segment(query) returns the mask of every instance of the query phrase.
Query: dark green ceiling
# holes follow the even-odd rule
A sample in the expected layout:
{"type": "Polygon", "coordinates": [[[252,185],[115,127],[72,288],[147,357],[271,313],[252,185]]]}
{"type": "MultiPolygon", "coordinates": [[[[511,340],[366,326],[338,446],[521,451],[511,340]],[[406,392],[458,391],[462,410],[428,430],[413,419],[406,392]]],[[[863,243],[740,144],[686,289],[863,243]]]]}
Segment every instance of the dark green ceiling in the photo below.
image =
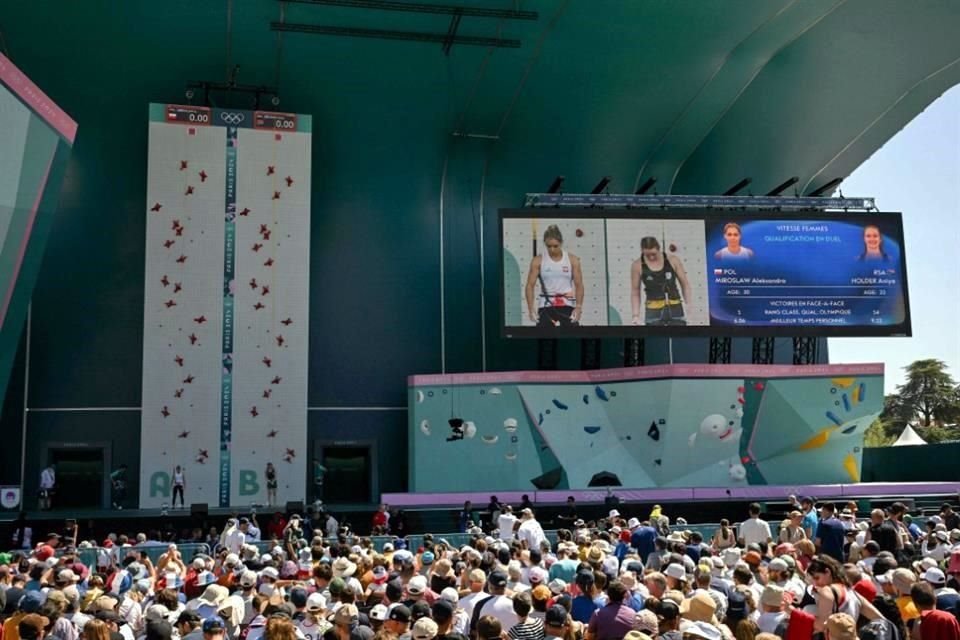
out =
{"type": "MultiPolygon", "coordinates": [[[[794,174],[808,190],[851,171],[931,101],[960,80],[960,4],[954,0],[540,0],[471,2],[479,6],[538,11],[538,21],[463,18],[459,34],[519,38],[522,48],[490,50],[459,45],[445,58],[439,45],[285,33],[280,41],[268,26],[282,16],[278,0],[235,0],[232,4],[232,62],[239,65],[241,82],[279,84],[283,107],[315,114],[318,130],[347,128],[372,153],[396,153],[399,149],[379,146],[376,132],[385,122],[422,142],[432,140],[438,157],[444,155],[451,130],[501,136],[494,157],[513,167],[540,166],[544,182],[558,172],[568,175],[568,189],[586,189],[605,173],[614,177],[613,190],[626,191],[648,176],[657,176],[659,191],[716,193],[749,175],[758,193],[794,174]]],[[[84,111],[93,103],[108,106],[119,94],[174,101],[187,79],[223,79],[227,70],[227,0],[145,2],[35,0],[0,4],[0,24],[10,57],[71,112],[84,111]]],[[[285,22],[446,32],[448,17],[289,3],[283,6],[285,22]]]]}
{"type": "MultiPolygon", "coordinates": [[[[313,114],[314,133],[310,279],[310,406],[403,406],[407,374],[529,368],[536,363],[536,342],[500,339],[496,208],[520,205],[524,192],[545,189],[558,173],[567,176],[566,191],[588,191],[604,174],[612,177],[611,191],[621,192],[654,175],[660,192],[717,194],[747,176],[758,194],[796,174],[805,193],[851,171],[946,89],[960,82],[960,1],[910,0],[461,0],[476,5],[538,11],[538,21],[463,18],[459,34],[520,39],[520,49],[489,49],[456,45],[448,58],[437,44],[273,33],[272,20],[327,25],[446,33],[446,16],[324,7],[273,0],[122,0],[0,0],[0,42],[11,58],[79,122],[79,131],[33,299],[29,407],[140,406],[141,391],[147,103],[182,101],[187,80],[224,80],[228,68],[227,23],[232,23],[230,64],[240,65],[239,81],[280,85],[281,109],[313,114]],[[454,137],[453,132],[499,137],[495,139],[454,137]]],[[[647,340],[647,363],[704,361],[706,340],[647,340]]],[[[602,352],[605,367],[622,363],[618,344],[602,352]]],[[[750,344],[734,345],[735,361],[749,361],[750,344]]],[[[573,349],[561,352],[561,366],[579,366],[573,349]]]]}

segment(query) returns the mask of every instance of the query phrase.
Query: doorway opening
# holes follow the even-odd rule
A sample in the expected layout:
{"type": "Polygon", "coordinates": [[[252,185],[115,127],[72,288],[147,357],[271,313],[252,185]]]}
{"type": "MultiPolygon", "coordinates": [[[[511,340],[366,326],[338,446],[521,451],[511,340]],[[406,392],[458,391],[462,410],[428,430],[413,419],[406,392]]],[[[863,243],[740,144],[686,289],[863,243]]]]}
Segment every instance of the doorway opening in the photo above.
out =
{"type": "Polygon", "coordinates": [[[322,501],[332,504],[366,504],[371,502],[372,485],[371,446],[324,446],[322,450],[322,463],[326,470],[323,477],[322,501]]]}
{"type": "Polygon", "coordinates": [[[105,468],[104,461],[105,453],[103,448],[49,448],[49,462],[56,464],[56,492],[53,503],[55,509],[76,508],[101,508],[104,502],[104,480],[105,468]]]}

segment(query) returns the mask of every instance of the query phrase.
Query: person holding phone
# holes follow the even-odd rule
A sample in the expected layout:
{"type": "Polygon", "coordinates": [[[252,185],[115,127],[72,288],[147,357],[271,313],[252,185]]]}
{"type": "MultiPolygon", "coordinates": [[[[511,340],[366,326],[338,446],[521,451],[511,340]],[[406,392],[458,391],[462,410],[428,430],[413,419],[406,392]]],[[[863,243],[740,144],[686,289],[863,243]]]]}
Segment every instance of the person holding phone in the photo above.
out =
{"type": "MultiPolygon", "coordinates": [[[[155,569],[159,573],[167,573],[174,572],[181,576],[186,574],[187,568],[183,560],[180,552],[176,544],[169,544],[166,551],[159,558],[155,569]]],[[[141,557],[146,559],[145,564],[149,561],[145,552],[141,552],[141,557]]]]}

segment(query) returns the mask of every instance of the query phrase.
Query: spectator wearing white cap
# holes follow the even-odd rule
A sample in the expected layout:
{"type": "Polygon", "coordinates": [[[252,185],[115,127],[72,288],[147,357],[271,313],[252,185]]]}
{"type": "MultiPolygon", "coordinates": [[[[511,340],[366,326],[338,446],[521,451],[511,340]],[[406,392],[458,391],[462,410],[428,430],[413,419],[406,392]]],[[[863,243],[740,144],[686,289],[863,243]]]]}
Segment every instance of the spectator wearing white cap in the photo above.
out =
{"type": "Polygon", "coordinates": [[[240,589],[240,596],[244,604],[244,614],[242,620],[242,624],[247,625],[251,622],[258,612],[255,606],[256,591],[258,576],[254,571],[248,569],[241,572],[238,582],[240,589]]]}
{"type": "Polygon", "coordinates": [[[666,577],[668,590],[677,590],[686,595],[688,592],[688,586],[689,582],[686,570],[682,564],[676,563],[672,563],[666,567],[663,573],[666,577]]]}
{"type": "Polygon", "coordinates": [[[648,521],[638,522],[636,518],[631,518],[628,522],[628,526],[631,532],[631,545],[636,549],[639,556],[642,560],[646,561],[649,556],[656,551],[657,530],[648,521]]]}
{"type": "Polygon", "coordinates": [[[304,610],[304,616],[299,620],[295,620],[295,624],[305,638],[319,640],[333,627],[326,619],[324,615],[326,610],[326,600],[320,593],[313,593],[308,596],[304,610]]]}
{"type": "Polygon", "coordinates": [[[956,615],[960,612],[960,594],[954,589],[946,586],[946,577],[943,571],[936,567],[932,567],[925,570],[922,575],[922,580],[928,583],[933,587],[936,598],[936,608],[950,613],[956,615]]]}
{"type": "Polygon", "coordinates": [[[933,558],[938,563],[944,562],[951,551],[951,547],[949,543],[949,533],[945,531],[935,531],[931,534],[928,534],[921,543],[921,552],[923,556],[933,558]]]}
{"type": "Polygon", "coordinates": [[[427,593],[429,590],[426,576],[416,575],[407,582],[406,589],[407,599],[403,603],[412,608],[415,603],[427,600],[427,593]]]}

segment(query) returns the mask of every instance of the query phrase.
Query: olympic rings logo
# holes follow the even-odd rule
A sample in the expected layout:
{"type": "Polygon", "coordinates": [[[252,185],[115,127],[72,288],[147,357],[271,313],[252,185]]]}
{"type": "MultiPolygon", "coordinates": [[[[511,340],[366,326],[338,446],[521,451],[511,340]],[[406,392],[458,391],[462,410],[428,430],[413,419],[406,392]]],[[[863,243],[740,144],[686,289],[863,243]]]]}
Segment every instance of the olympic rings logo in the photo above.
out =
{"type": "Polygon", "coordinates": [[[244,121],[244,115],[240,113],[220,112],[220,119],[224,122],[231,125],[238,125],[244,121]]]}

